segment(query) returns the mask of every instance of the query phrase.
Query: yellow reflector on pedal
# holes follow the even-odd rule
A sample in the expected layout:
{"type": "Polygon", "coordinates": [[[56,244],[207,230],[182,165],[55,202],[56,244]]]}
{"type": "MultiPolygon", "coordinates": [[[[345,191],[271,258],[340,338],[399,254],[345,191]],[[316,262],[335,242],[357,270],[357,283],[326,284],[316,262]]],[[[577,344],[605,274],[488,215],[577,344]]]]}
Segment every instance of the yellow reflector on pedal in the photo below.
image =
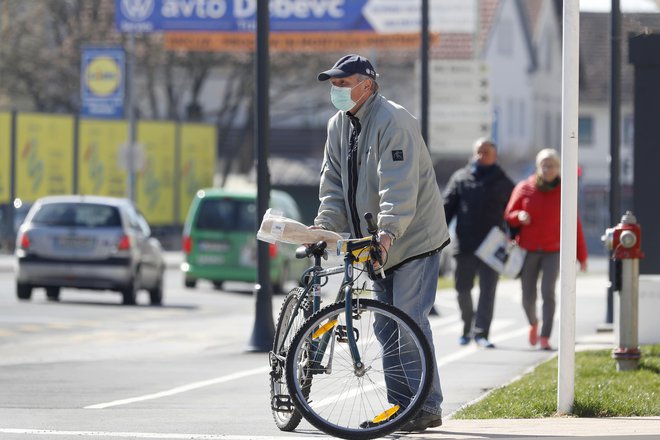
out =
{"type": "Polygon", "coordinates": [[[400,408],[399,404],[394,406],[386,410],[380,414],[375,417],[372,421],[374,423],[380,423],[388,419],[394,415],[400,408]]]}
{"type": "Polygon", "coordinates": [[[330,330],[335,327],[336,323],[337,325],[337,320],[332,320],[327,323],[314,332],[312,336],[312,339],[316,339],[324,334],[329,330],[330,330]]]}

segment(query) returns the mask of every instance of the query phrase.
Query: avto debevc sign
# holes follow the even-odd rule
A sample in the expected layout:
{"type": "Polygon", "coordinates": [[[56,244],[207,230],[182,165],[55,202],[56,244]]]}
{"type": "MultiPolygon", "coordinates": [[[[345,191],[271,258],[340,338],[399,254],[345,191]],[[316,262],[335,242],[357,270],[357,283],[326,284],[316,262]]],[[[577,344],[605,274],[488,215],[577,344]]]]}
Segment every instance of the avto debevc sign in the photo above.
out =
{"type": "MultiPolygon", "coordinates": [[[[123,32],[145,32],[174,30],[183,31],[251,31],[255,29],[257,5],[257,0],[116,0],[116,27],[123,32]]],[[[370,0],[269,0],[271,31],[305,31],[374,30],[362,12],[370,0]]]]}

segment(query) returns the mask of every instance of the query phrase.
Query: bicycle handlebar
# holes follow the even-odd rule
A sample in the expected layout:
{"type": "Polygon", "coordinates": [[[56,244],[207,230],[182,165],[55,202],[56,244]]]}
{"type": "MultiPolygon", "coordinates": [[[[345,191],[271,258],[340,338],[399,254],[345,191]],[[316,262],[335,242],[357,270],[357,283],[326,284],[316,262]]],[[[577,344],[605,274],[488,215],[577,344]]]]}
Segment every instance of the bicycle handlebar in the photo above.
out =
{"type": "Polygon", "coordinates": [[[376,223],[373,218],[373,215],[369,212],[368,212],[364,214],[364,217],[367,223],[367,228],[368,232],[372,235],[375,235],[378,231],[378,227],[376,223]]]}

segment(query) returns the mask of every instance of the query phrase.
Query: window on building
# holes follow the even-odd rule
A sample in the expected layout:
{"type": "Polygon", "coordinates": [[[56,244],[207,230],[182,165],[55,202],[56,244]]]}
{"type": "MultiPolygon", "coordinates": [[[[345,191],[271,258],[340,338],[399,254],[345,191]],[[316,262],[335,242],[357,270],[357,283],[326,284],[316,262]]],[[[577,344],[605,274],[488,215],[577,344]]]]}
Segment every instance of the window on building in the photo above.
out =
{"type": "Polygon", "coordinates": [[[515,129],[516,121],[516,107],[515,102],[511,97],[507,101],[507,118],[508,133],[510,137],[515,137],[516,133],[515,129]]]}
{"type": "Polygon", "coordinates": [[[634,120],[632,114],[627,114],[623,116],[622,125],[622,144],[627,147],[632,147],[634,140],[634,120]]]}
{"type": "Polygon", "coordinates": [[[592,146],[594,142],[594,136],[593,129],[594,131],[593,122],[593,116],[579,116],[578,135],[578,141],[580,146],[592,146]]]}
{"type": "Polygon", "coordinates": [[[553,139],[554,139],[553,132],[552,115],[547,110],[544,114],[543,131],[544,136],[543,141],[545,145],[552,145],[553,139]]]}

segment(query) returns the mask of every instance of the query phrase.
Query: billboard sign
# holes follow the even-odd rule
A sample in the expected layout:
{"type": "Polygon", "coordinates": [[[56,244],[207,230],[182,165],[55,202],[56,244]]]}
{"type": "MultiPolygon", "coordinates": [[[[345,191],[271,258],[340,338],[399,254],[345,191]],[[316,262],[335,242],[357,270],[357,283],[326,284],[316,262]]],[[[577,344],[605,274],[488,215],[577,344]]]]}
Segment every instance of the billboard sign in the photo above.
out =
{"type": "Polygon", "coordinates": [[[432,153],[468,156],[472,153],[473,142],[480,137],[490,137],[493,118],[488,77],[488,68],[486,64],[477,60],[446,60],[430,60],[429,67],[430,97],[429,120],[429,146],[432,153]]]}
{"type": "Polygon", "coordinates": [[[16,128],[16,152],[15,183],[16,187],[15,196],[31,203],[40,197],[48,195],[69,194],[73,191],[74,118],[70,116],[23,113],[17,115],[16,128]]]}
{"type": "MultiPolygon", "coordinates": [[[[270,28],[271,32],[300,32],[369,31],[379,33],[418,33],[421,26],[421,0],[269,0],[270,28]]],[[[122,32],[191,31],[255,32],[256,26],[257,0],[115,0],[115,15],[117,29],[122,32]]],[[[473,27],[471,18],[476,10],[474,0],[432,0],[430,8],[441,12],[431,15],[430,29],[435,32],[444,31],[448,23],[455,28],[455,20],[460,18],[461,22],[473,27]]]]}
{"type": "Polygon", "coordinates": [[[88,47],[83,49],[81,60],[81,115],[85,117],[106,118],[123,118],[123,110],[125,75],[125,56],[123,48],[117,47],[88,47]]]}
{"type": "Polygon", "coordinates": [[[12,115],[8,112],[0,112],[0,204],[4,204],[9,203],[11,194],[11,145],[12,123],[12,115]]]}

